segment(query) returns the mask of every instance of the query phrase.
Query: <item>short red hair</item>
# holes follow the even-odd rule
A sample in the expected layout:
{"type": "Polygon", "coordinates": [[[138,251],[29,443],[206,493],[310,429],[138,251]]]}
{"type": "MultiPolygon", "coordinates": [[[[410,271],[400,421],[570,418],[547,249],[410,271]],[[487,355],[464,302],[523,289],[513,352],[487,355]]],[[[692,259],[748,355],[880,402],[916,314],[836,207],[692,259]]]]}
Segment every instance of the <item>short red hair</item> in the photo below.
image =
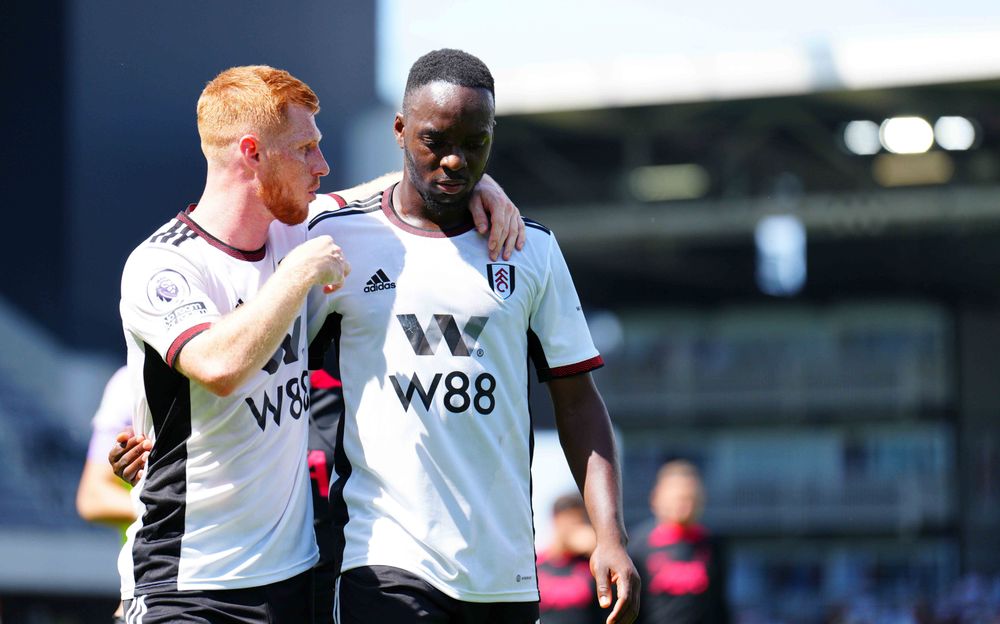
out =
{"type": "Polygon", "coordinates": [[[245,134],[257,134],[265,137],[270,136],[281,130],[287,119],[287,111],[290,104],[302,105],[315,114],[319,109],[319,99],[310,87],[286,71],[263,65],[234,67],[223,71],[206,85],[197,103],[197,122],[203,152],[210,161],[223,159],[227,150],[245,134]]]}

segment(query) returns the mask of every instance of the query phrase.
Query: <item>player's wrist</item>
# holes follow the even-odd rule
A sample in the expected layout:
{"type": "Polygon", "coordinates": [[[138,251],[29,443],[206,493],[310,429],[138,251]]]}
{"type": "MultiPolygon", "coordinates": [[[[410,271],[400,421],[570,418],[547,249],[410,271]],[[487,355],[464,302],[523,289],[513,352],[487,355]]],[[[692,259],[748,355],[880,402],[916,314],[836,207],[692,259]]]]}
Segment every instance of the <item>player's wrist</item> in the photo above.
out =
{"type": "Polygon", "coordinates": [[[629,540],[627,533],[623,527],[615,527],[610,529],[602,531],[600,530],[596,531],[598,548],[611,546],[614,547],[626,548],[629,540]]]}
{"type": "Polygon", "coordinates": [[[314,286],[321,286],[323,273],[320,268],[309,263],[299,262],[297,258],[287,257],[277,268],[274,275],[278,284],[281,284],[297,293],[306,292],[314,286]]]}

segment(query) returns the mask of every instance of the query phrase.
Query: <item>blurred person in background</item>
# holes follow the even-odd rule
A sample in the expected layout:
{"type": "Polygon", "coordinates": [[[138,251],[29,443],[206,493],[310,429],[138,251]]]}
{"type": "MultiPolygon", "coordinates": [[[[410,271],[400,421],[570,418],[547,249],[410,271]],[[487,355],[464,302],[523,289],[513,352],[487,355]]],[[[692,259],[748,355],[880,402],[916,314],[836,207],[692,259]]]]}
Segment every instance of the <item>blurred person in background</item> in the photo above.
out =
{"type": "MultiPolygon", "coordinates": [[[[130,431],[132,423],[132,393],[127,374],[127,369],[123,366],[116,371],[106,384],[100,404],[92,420],[92,432],[85,462],[78,487],[76,502],[77,511],[84,520],[114,525],[121,529],[124,539],[124,530],[136,519],[130,493],[131,486],[116,476],[107,460],[107,449],[114,444],[117,434],[123,430],[130,431]]],[[[114,616],[115,624],[124,624],[122,607],[120,602],[114,616]]]]}
{"type": "Polygon", "coordinates": [[[326,369],[312,371],[310,378],[310,421],[309,428],[308,461],[312,490],[315,533],[320,557],[313,571],[314,624],[333,624],[334,589],[339,567],[333,524],[334,518],[329,505],[329,492],[332,481],[336,443],[336,431],[344,410],[342,385],[338,378],[326,369]]]}
{"type": "Polygon", "coordinates": [[[596,624],[604,621],[605,617],[599,608],[590,570],[590,557],[596,545],[596,536],[588,518],[583,499],[576,493],[560,496],[554,503],[552,512],[553,538],[548,548],[538,556],[537,565],[540,599],[539,608],[542,620],[547,624],[596,624]]]}
{"type": "Polygon", "coordinates": [[[704,488],[697,468],[688,461],[676,460],[667,463],[660,468],[649,500],[654,520],[634,536],[631,545],[632,556],[643,579],[643,611],[639,620],[645,624],[723,624],[730,621],[725,591],[725,568],[721,549],[699,522],[705,503],[704,488]]]}

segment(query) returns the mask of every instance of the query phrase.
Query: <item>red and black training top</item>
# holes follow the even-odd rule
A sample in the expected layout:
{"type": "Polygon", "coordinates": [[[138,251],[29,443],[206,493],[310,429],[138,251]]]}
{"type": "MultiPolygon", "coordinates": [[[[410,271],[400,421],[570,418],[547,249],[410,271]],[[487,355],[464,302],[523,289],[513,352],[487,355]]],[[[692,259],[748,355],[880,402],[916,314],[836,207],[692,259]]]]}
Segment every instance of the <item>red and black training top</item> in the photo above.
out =
{"type": "Polygon", "coordinates": [[[675,624],[725,624],[730,621],[725,592],[725,569],[722,550],[718,542],[710,538],[706,529],[700,525],[653,524],[633,535],[630,549],[633,561],[642,577],[641,621],[648,624],[664,622],[675,624]]]}
{"type": "Polygon", "coordinates": [[[589,559],[584,556],[551,555],[543,552],[537,559],[537,569],[540,598],[539,610],[541,615],[541,621],[547,624],[595,624],[605,621],[606,615],[602,613],[597,601],[595,582],[590,572],[589,559]]]}

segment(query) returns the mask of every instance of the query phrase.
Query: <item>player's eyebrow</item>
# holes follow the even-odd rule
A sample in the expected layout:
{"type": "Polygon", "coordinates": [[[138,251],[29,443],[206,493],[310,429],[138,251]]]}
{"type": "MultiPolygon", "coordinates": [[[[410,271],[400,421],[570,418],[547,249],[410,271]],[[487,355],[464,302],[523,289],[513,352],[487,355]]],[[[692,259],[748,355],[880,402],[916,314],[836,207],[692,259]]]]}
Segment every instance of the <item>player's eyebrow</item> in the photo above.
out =
{"type": "Polygon", "coordinates": [[[303,137],[297,144],[301,146],[318,145],[322,138],[321,134],[317,136],[311,136],[303,137]]]}

